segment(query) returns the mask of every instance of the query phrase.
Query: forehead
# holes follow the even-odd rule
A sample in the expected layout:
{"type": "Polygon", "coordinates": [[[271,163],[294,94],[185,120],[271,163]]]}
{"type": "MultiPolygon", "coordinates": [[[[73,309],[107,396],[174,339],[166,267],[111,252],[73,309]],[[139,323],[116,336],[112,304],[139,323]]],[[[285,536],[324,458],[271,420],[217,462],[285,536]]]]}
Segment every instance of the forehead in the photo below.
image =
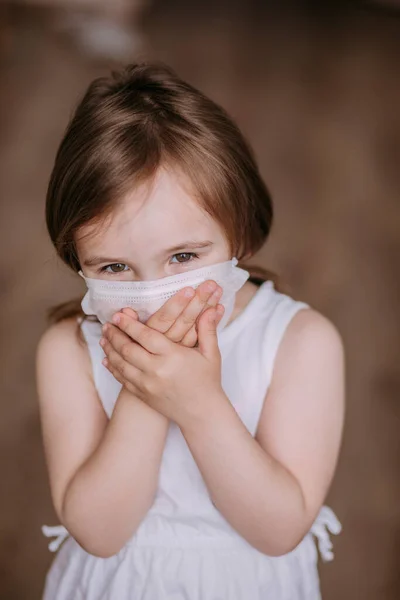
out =
{"type": "Polygon", "coordinates": [[[200,205],[187,178],[182,174],[162,168],[157,173],[152,181],[141,184],[117,203],[109,216],[101,222],[89,224],[81,227],[76,237],[77,251],[87,253],[99,250],[126,254],[128,250],[137,254],[150,248],[155,253],[191,238],[217,239],[224,235],[220,226],[200,205]]]}

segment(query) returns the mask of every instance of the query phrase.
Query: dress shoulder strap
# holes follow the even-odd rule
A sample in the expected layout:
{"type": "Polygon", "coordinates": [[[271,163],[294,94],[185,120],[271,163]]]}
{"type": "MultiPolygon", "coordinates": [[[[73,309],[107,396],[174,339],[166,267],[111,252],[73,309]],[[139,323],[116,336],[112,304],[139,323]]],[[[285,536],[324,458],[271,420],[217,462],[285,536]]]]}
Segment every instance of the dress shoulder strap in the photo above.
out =
{"type": "Polygon", "coordinates": [[[102,363],[105,353],[99,344],[102,334],[102,327],[100,322],[80,318],[78,321],[80,324],[81,330],[87,345],[92,365],[94,383],[104,409],[108,417],[111,416],[117,397],[121,388],[121,384],[115,379],[102,363]]]}
{"type": "Polygon", "coordinates": [[[252,401],[246,410],[248,427],[252,434],[255,435],[268,390],[272,380],[275,362],[280,344],[289,324],[293,318],[300,310],[310,308],[308,304],[296,300],[275,290],[272,282],[266,282],[260,291],[258,297],[251,308],[251,317],[246,325],[246,338],[243,342],[239,358],[241,364],[245,365],[244,376],[246,380],[241,382],[244,388],[250,390],[252,401]]]}
{"type": "Polygon", "coordinates": [[[283,337],[293,317],[302,309],[308,309],[311,307],[304,302],[297,301],[290,297],[275,290],[273,292],[273,302],[266,323],[266,329],[264,330],[263,351],[264,359],[263,363],[266,370],[266,375],[268,384],[271,382],[274,366],[279,347],[283,337]]]}

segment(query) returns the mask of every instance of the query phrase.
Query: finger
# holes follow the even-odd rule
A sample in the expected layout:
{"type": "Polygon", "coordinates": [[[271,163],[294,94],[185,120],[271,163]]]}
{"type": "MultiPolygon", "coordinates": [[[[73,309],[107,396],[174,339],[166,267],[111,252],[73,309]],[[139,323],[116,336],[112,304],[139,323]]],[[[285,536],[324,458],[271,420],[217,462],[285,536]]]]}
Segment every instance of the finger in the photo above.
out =
{"type": "Polygon", "coordinates": [[[103,362],[103,364],[107,369],[114,377],[117,381],[123,385],[124,383],[124,381],[121,375],[110,363],[108,359],[104,359],[103,362]]]}
{"type": "Polygon", "coordinates": [[[175,294],[170,299],[166,301],[164,305],[146,321],[146,325],[164,334],[171,326],[189,303],[196,293],[194,289],[190,287],[186,287],[175,294]]]}
{"type": "Polygon", "coordinates": [[[118,382],[123,386],[130,392],[133,394],[137,394],[138,392],[138,388],[132,383],[124,379],[120,373],[115,369],[112,368],[110,364],[104,366],[106,366],[106,367],[118,382]]]}
{"type": "Polygon", "coordinates": [[[224,306],[221,304],[217,304],[216,309],[216,323],[217,327],[222,318],[224,314],[225,310],[224,306]]]}
{"type": "Polygon", "coordinates": [[[125,360],[124,360],[120,354],[116,352],[108,342],[106,342],[105,347],[107,348],[106,357],[102,362],[105,366],[111,370],[116,371],[119,375],[118,380],[122,382],[125,380],[135,384],[135,382],[139,382],[142,372],[136,367],[130,364],[125,360]]]}
{"type": "Polygon", "coordinates": [[[168,331],[166,335],[171,341],[180,342],[193,326],[201,313],[211,306],[216,306],[216,305],[222,294],[222,289],[213,281],[207,281],[197,288],[195,297],[185,309],[168,331]]]}
{"type": "Polygon", "coordinates": [[[123,308],[121,312],[122,312],[128,316],[135,319],[138,319],[138,316],[135,310],[130,307],[126,307],[124,308],[123,308]]]}
{"type": "Polygon", "coordinates": [[[103,339],[106,339],[114,348],[119,353],[122,347],[122,346],[128,342],[132,342],[131,338],[127,334],[122,331],[116,326],[111,323],[107,323],[103,325],[102,330],[103,339]]]}
{"type": "MultiPolygon", "coordinates": [[[[186,347],[194,347],[198,344],[198,339],[197,324],[190,329],[190,330],[184,337],[180,343],[186,347]]],[[[217,307],[216,325],[218,325],[221,320],[224,313],[223,305],[218,304],[217,307]]]]}
{"type": "Polygon", "coordinates": [[[189,331],[183,338],[180,343],[183,346],[191,348],[196,346],[197,342],[197,331],[195,326],[193,326],[189,331]]]}
{"type": "Polygon", "coordinates": [[[143,371],[148,369],[150,361],[149,360],[151,355],[143,348],[135,342],[128,336],[116,327],[110,324],[108,324],[103,333],[104,337],[99,342],[108,358],[112,349],[113,350],[126,361],[140,370],[143,371]]]}
{"type": "Polygon", "coordinates": [[[119,329],[128,335],[131,339],[135,341],[147,351],[153,354],[165,354],[170,348],[171,342],[161,333],[151,328],[137,320],[132,319],[126,315],[120,312],[113,316],[113,323],[118,326],[119,329]]]}
{"type": "MultiPolygon", "coordinates": [[[[215,308],[210,308],[202,314],[199,320],[198,330],[199,350],[205,357],[211,360],[218,358],[220,358],[220,353],[218,345],[218,340],[216,328],[217,326],[217,312],[215,308]]],[[[224,311],[224,307],[220,305],[219,310],[224,311]]]]}

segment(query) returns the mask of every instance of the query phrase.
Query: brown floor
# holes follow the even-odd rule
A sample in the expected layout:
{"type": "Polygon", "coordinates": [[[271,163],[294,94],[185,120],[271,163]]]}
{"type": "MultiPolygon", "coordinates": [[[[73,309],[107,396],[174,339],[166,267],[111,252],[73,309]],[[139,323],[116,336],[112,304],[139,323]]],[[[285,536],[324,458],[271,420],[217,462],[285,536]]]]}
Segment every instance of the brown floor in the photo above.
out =
{"type": "MultiPolygon", "coordinates": [[[[262,171],[275,199],[276,221],[271,240],[257,260],[281,273],[296,295],[328,315],[342,332],[347,352],[348,411],[342,456],[328,501],[343,522],[344,532],[336,541],[336,561],[320,568],[325,600],[394,600],[400,598],[400,371],[399,367],[400,321],[398,314],[400,295],[400,84],[399,80],[400,18],[363,11],[307,17],[285,13],[256,13],[249,3],[234,2],[228,11],[221,3],[212,10],[202,3],[159,3],[148,10],[144,25],[149,40],[145,56],[160,58],[175,67],[179,73],[225,106],[234,116],[254,145],[262,171]]],[[[0,136],[1,226],[0,279],[1,393],[3,414],[0,423],[2,489],[0,511],[0,598],[6,600],[39,600],[45,572],[52,558],[40,533],[41,523],[54,523],[43,457],[34,381],[34,351],[44,325],[44,308],[83,292],[82,282],[55,259],[44,225],[44,197],[54,154],[72,107],[91,79],[105,71],[106,64],[95,63],[49,30],[45,16],[27,15],[23,11],[12,15],[9,28],[0,33],[0,136]]]]}

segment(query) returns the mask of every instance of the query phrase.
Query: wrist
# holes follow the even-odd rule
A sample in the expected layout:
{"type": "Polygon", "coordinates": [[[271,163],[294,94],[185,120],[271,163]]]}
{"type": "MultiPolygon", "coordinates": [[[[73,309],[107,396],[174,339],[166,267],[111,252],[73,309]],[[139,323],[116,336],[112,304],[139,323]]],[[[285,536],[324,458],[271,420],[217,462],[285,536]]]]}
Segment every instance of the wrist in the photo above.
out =
{"type": "Polygon", "coordinates": [[[132,392],[126,387],[123,385],[118,395],[116,403],[121,405],[127,403],[131,404],[133,403],[137,404],[142,402],[138,396],[132,392]]]}
{"type": "Polygon", "coordinates": [[[196,410],[185,415],[178,424],[184,436],[196,433],[201,433],[209,428],[211,423],[216,422],[225,416],[224,415],[234,409],[228,398],[222,388],[216,390],[211,394],[205,393],[202,399],[198,401],[196,410]]]}

